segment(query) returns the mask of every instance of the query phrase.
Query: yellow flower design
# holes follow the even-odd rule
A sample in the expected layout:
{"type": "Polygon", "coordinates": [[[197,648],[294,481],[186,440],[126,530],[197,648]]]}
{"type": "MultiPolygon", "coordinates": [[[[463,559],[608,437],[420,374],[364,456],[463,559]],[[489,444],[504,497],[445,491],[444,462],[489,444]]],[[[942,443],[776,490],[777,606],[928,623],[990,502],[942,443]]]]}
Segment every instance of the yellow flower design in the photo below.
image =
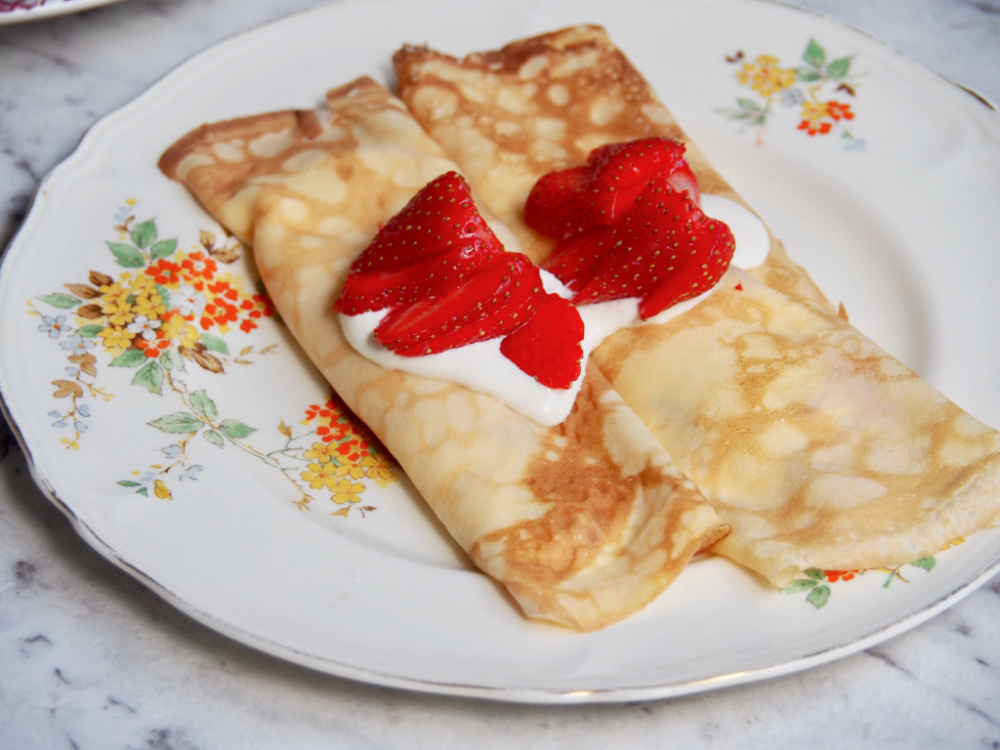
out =
{"type": "Polygon", "coordinates": [[[358,503],[360,499],[359,495],[366,489],[363,483],[353,483],[347,479],[343,479],[336,483],[336,487],[330,487],[333,492],[333,501],[338,504],[353,503],[358,503]]]}
{"type": "Polygon", "coordinates": [[[158,318],[166,312],[166,305],[153,280],[148,277],[137,277],[129,287],[134,299],[133,308],[134,313],[149,318],[158,318]]]}
{"type": "Polygon", "coordinates": [[[176,343],[180,346],[192,349],[197,344],[199,337],[199,333],[197,328],[185,321],[183,317],[179,315],[172,315],[163,324],[162,329],[164,333],[164,337],[168,340],[176,343]]]}
{"type": "Polygon", "coordinates": [[[375,480],[379,485],[384,486],[394,478],[393,473],[391,468],[374,456],[369,455],[362,458],[359,463],[363,468],[365,477],[375,480]]]}
{"type": "Polygon", "coordinates": [[[122,293],[112,298],[110,294],[105,296],[105,301],[101,309],[106,316],[109,323],[114,326],[125,326],[132,322],[134,315],[126,293],[122,293]]]}
{"type": "Polygon", "coordinates": [[[737,71],[736,76],[740,84],[748,86],[762,96],[769,98],[795,85],[797,75],[795,70],[780,67],[779,60],[772,55],[759,55],[753,63],[746,63],[737,71]]]}
{"type": "Polygon", "coordinates": [[[130,346],[133,336],[125,328],[115,325],[103,327],[97,336],[102,340],[104,349],[115,356],[130,346]]]}
{"type": "Polygon", "coordinates": [[[318,463],[312,463],[307,466],[307,470],[301,473],[301,478],[313,489],[320,489],[325,486],[332,492],[337,488],[338,484],[337,477],[335,476],[336,466],[331,462],[322,464],[318,463]]]}
{"type": "Polygon", "coordinates": [[[330,452],[331,448],[337,447],[320,442],[314,442],[310,449],[306,450],[303,454],[305,458],[316,461],[320,463],[326,463],[331,461],[332,457],[330,452]]]}
{"type": "Polygon", "coordinates": [[[112,282],[111,284],[98,286],[101,294],[101,299],[108,302],[123,300],[127,297],[128,291],[121,286],[121,281],[127,282],[131,275],[131,273],[122,273],[120,282],[112,282]]]}
{"type": "Polygon", "coordinates": [[[335,474],[339,477],[343,477],[348,476],[353,479],[362,479],[364,476],[364,470],[360,465],[354,464],[345,464],[338,467],[335,474]]]}

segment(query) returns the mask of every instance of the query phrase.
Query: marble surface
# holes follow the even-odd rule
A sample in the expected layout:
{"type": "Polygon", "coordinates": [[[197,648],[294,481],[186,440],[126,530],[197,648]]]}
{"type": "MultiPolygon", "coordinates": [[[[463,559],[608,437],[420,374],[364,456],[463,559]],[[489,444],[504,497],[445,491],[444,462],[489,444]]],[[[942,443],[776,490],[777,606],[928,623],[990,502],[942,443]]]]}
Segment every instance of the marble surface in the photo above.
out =
{"type": "MultiPolygon", "coordinates": [[[[667,747],[757,747],[1000,748],[1000,579],[995,579],[944,613],[905,634],[843,660],[796,675],[680,699],[609,706],[539,707],[439,697],[375,687],[317,674],[252,651],[190,620],[90,549],[32,483],[25,459],[6,424],[0,422],[0,748],[143,748],[167,750],[234,748],[667,747]]],[[[0,246],[6,245],[23,217],[41,178],[71,152],[93,121],[123,105],[180,62],[217,40],[317,2],[313,0],[131,0],[73,15],[0,28],[0,246]]],[[[1000,9],[993,0],[800,0],[796,4],[838,18],[901,49],[908,56],[1000,103],[1000,9]]]]}

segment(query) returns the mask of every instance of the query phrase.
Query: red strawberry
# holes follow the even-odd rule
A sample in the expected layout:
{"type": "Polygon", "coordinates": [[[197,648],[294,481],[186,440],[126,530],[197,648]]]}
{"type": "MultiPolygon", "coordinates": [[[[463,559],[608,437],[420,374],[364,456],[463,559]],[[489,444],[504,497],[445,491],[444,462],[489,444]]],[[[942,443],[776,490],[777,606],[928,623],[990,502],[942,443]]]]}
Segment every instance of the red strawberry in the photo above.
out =
{"type": "Polygon", "coordinates": [[[525,207],[525,221],[532,228],[544,235],[560,239],[611,224],[628,212],[649,181],[655,177],[666,177],[676,189],[688,191],[696,203],[700,200],[699,184],[683,156],[685,148],[681,143],[663,137],[653,137],[628,142],[608,144],[594,149],[588,156],[586,165],[548,173],[538,180],[529,195],[525,207]]]}
{"type": "Polygon", "coordinates": [[[554,275],[571,291],[578,292],[592,280],[598,268],[605,258],[612,253],[614,230],[610,227],[598,227],[587,232],[571,235],[558,242],[550,255],[541,263],[541,267],[554,275]]]}
{"type": "Polygon", "coordinates": [[[373,241],[352,264],[351,272],[335,307],[336,311],[351,315],[381,309],[416,299],[441,286],[449,286],[461,280],[463,274],[481,266],[504,248],[476,209],[466,182],[457,172],[448,172],[434,179],[380,230],[373,241]]]}
{"type": "Polygon", "coordinates": [[[707,218],[688,193],[675,190],[667,176],[661,176],[651,181],[636,199],[633,209],[605,229],[583,234],[560,243],[546,267],[575,292],[573,299],[578,305],[632,297],[640,298],[639,311],[641,318],[649,318],[678,302],[698,295],[714,286],[728,267],[736,244],[727,225],[707,218]]]}
{"type": "Polygon", "coordinates": [[[622,143],[609,144],[593,150],[588,156],[589,174],[587,183],[592,210],[601,215],[603,224],[610,224],[630,210],[638,196],[653,177],[672,174],[679,169],[686,169],[687,165],[683,158],[684,146],[678,142],[660,137],[655,137],[622,143]]]}
{"type": "Polygon", "coordinates": [[[539,179],[528,196],[525,207],[525,220],[528,225],[546,236],[563,237],[568,233],[581,231],[594,225],[592,212],[586,211],[579,204],[579,197],[589,170],[584,166],[565,170],[550,172],[539,179]]]}
{"type": "Polygon", "coordinates": [[[677,226],[668,230],[669,240],[664,243],[671,252],[662,254],[667,257],[658,264],[654,288],[643,296],[639,306],[639,315],[644,319],[652,317],[679,302],[698,296],[714,287],[729,267],[735,250],[735,240],[728,225],[706,216],[687,193],[677,191],[668,186],[655,191],[651,185],[651,190],[637,201],[637,209],[632,218],[637,222],[669,221],[677,226]]]}
{"type": "Polygon", "coordinates": [[[668,181],[675,190],[682,191],[687,191],[694,202],[699,205],[701,200],[700,191],[700,187],[696,177],[687,162],[682,160],[682,164],[675,169],[668,177],[668,181]]]}
{"type": "Polygon", "coordinates": [[[389,349],[403,356],[420,356],[502,336],[501,351],[523,369],[550,387],[569,388],[581,372],[583,324],[575,308],[567,301],[544,291],[538,268],[522,253],[507,253],[476,210],[465,181],[454,172],[435,179],[381,230],[373,242],[356,260],[334,308],[347,315],[390,308],[374,331],[377,339],[389,349]]]}
{"type": "Polygon", "coordinates": [[[463,282],[434,297],[425,297],[392,309],[375,329],[376,338],[389,349],[403,356],[419,356],[505,335],[524,323],[533,311],[536,298],[543,290],[538,270],[524,254],[504,252],[496,255],[493,261],[467,275],[463,282]]]}
{"type": "Polygon", "coordinates": [[[522,370],[548,388],[568,389],[581,374],[583,352],[581,345],[584,335],[584,326],[578,311],[572,303],[555,294],[545,294],[539,300],[534,314],[526,324],[510,333],[501,341],[500,348],[502,353],[522,370]]]}

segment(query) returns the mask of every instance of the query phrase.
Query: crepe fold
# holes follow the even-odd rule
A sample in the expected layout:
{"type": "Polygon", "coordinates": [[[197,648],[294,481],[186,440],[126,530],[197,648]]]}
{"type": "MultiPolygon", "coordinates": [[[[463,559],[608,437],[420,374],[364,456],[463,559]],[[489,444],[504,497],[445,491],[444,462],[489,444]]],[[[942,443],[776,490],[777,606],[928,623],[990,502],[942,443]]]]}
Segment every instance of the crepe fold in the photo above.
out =
{"type": "Polygon", "coordinates": [[[367,77],[328,92],[327,106],[315,111],[285,111],[207,125],[187,134],[164,153],[159,163],[164,174],[183,183],[213,216],[252,246],[259,272],[283,320],[343,400],[383,441],[446,528],[479,567],[506,587],[527,615],[563,623],[583,631],[604,627],[638,610],[665,590],[694,554],[726,533],[726,527],[649,431],[595,367],[589,373],[569,418],[560,427],[544,428],[488,396],[455,384],[385,369],[362,357],[346,341],[332,306],[353,261],[386,222],[429,180],[455,167],[389,90],[367,77]]]}
{"type": "MultiPolygon", "coordinates": [[[[769,259],[760,269],[728,271],[711,297],[669,322],[622,330],[603,343],[591,357],[733,530],[713,549],[782,586],[808,568],[848,570],[896,566],[936,553],[952,542],[1000,520],[1000,433],[971,417],[838,316],[817,287],[772,236],[769,259]]],[[[681,140],[704,192],[743,202],[686,136],[646,82],[600,27],[580,26],[510,43],[503,49],[456,58],[422,47],[404,47],[393,57],[403,100],[467,175],[473,187],[540,261],[551,248],[552,241],[534,234],[523,222],[523,206],[534,182],[546,172],[583,163],[590,149],[600,144],[658,135],[681,140]]]]}

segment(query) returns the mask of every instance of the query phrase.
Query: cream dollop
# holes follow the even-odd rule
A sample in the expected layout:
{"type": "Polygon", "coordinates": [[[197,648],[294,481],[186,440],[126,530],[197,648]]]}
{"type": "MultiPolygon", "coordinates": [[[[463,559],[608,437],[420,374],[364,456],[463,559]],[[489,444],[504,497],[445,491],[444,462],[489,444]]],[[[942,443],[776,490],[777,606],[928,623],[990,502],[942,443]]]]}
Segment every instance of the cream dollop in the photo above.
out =
{"type": "MultiPolygon", "coordinates": [[[[644,322],[638,315],[638,299],[632,298],[582,305],[577,308],[585,325],[583,369],[579,378],[567,389],[554,389],[543,385],[521,370],[500,352],[500,337],[424,356],[404,357],[387,349],[375,338],[374,329],[389,310],[365,313],[353,316],[339,315],[341,327],[350,345],[365,357],[385,368],[453,382],[494,397],[542,426],[554,426],[566,420],[582,384],[587,358],[608,336],[624,327],[662,323],[684,313],[712,294],[711,290],[697,297],[677,304],[644,322]]],[[[701,205],[706,214],[729,225],[737,242],[732,265],[745,269],[757,267],[766,260],[771,239],[762,222],[750,211],[736,202],[718,196],[702,195],[701,205]]],[[[549,272],[542,270],[541,275],[546,290],[568,298],[572,295],[559,280],[549,272]]],[[[516,242],[506,234],[502,239],[509,250],[516,249],[516,242]]]]}

